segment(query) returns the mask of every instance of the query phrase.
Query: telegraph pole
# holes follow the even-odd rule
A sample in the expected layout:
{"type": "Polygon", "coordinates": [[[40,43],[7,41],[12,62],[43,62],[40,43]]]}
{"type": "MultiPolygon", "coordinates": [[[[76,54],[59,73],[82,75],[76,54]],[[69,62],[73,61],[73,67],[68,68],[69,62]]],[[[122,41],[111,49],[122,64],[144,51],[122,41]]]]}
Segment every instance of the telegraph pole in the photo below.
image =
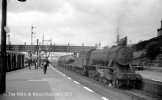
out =
{"type": "Polygon", "coordinates": [[[33,29],[37,27],[33,27],[33,24],[31,27],[31,46],[33,43],[33,34],[35,34],[33,31],[33,29]]]}
{"type": "Polygon", "coordinates": [[[42,44],[43,46],[44,44],[44,35],[43,33],[42,44]]]}
{"type": "Polygon", "coordinates": [[[38,68],[39,62],[38,64],[39,56],[39,43],[38,45],[39,41],[37,38],[37,62],[36,69],[38,69],[38,68]]]}
{"type": "Polygon", "coordinates": [[[6,26],[7,14],[7,0],[2,0],[2,14],[1,29],[1,57],[0,61],[1,59],[0,68],[0,94],[4,94],[2,93],[6,92],[6,64],[7,66],[6,61],[6,32],[4,28],[6,26]]]}
{"type": "Polygon", "coordinates": [[[120,39],[119,32],[119,28],[118,26],[117,31],[116,42],[118,45],[119,41],[119,37],[120,39]]]}

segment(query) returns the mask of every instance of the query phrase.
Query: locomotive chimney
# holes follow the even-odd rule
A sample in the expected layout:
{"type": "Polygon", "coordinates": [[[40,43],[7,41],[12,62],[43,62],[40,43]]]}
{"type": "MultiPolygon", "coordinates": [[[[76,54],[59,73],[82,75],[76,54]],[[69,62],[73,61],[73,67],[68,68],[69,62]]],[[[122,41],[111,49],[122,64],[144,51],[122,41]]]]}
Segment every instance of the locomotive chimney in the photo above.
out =
{"type": "Polygon", "coordinates": [[[162,19],[161,21],[161,30],[162,28],[162,19]]]}
{"type": "Polygon", "coordinates": [[[161,36],[162,34],[162,19],[161,21],[161,26],[158,30],[157,28],[157,36],[161,36]]]}

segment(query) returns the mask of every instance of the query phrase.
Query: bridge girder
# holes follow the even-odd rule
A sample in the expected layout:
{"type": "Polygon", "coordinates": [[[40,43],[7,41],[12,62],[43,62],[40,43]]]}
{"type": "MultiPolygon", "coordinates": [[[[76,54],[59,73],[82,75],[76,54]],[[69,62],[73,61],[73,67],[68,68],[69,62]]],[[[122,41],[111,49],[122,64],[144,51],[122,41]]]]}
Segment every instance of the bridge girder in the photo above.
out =
{"type": "MultiPolygon", "coordinates": [[[[50,52],[79,52],[83,50],[88,51],[96,47],[92,46],[68,46],[54,45],[38,45],[40,51],[46,51],[46,50],[50,52]]],[[[36,52],[37,52],[37,45],[8,45],[7,44],[6,49],[12,51],[27,52],[31,51],[36,52]]]]}

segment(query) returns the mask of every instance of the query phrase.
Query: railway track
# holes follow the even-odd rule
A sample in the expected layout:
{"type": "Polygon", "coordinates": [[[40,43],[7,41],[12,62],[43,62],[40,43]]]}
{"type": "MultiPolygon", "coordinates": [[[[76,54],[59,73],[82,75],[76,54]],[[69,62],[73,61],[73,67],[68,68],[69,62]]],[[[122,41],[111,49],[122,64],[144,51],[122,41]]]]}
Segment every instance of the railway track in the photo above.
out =
{"type": "MultiPolygon", "coordinates": [[[[152,100],[156,99],[154,100],[158,99],[156,100],[162,100],[162,97],[152,93],[140,90],[134,89],[133,89],[130,91],[137,93],[139,93],[150,97],[154,99],[152,100]]],[[[129,90],[128,92],[130,92],[129,90]]]]}
{"type": "MultiPolygon", "coordinates": [[[[138,90],[134,89],[119,89],[111,87],[107,87],[109,86],[103,83],[98,82],[100,81],[96,81],[85,76],[79,74],[70,70],[60,67],[55,67],[59,70],[63,72],[72,78],[78,81],[82,84],[85,84],[85,83],[86,80],[86,82],[88,81],[92,81],[90,82],[94,84],[86,84],[86,85],[92,89],[93,90],[100,94],[104,95],[106,98],[111,90],[111,92],[114,91],[119,94],[123,94],[128,98],[130,98],[127,100],[162,100],[162,98],[154,94],[143,91],[138,90]],[[100,86],[101,87],[96,86],[96,84],[100,86]],[[102,89],[98,89],[100,88],[104,88],[104,90],[102,89]],[[109,90],[110,91],[105,91],[105,90],[109,90]]],[[[109,97],[107,98],[111,98],[113,97],[109,97]]],[[[121,100],[121,98],[118,99],[121,100]]]]}
{"type": "Polygon", "coordinates": [[[114,90],[125,94],[131,97],[132,99],[130,100],[161,100],[162,98],[157,96],[150,93],[145,92],[138,90],[121,90],[123,89],[119,90],[121,89],[115,89],[117,90],[113,89],[114,90]],[[150,94],[150,95],[149,96],[149,94],[150,94]]]}

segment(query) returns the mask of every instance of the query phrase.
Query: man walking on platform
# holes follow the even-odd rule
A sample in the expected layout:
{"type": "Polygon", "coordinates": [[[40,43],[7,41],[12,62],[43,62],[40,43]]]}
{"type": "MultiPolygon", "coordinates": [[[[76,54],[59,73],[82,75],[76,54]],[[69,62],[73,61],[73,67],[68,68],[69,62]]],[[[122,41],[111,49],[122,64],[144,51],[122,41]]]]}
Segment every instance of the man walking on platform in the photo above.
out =
{"type": "Polygon", "coordinates": [[[35,68],[35,69],[39,69],[37,67],[37,60],[35,58],[33,61],[35,68]]]}
{"type": "Polygon", "coordinates": [[[45,62],[43,66],[43,71],[45,75],[46,73],[48,65],[49,67],[49,62],[48,57],[46,57],[45,62]]]}
{"type": "Polygon", "coordinates": [[[29,70],[31,70],[32,59],[30,57],[28,60],[29,70]]]}

